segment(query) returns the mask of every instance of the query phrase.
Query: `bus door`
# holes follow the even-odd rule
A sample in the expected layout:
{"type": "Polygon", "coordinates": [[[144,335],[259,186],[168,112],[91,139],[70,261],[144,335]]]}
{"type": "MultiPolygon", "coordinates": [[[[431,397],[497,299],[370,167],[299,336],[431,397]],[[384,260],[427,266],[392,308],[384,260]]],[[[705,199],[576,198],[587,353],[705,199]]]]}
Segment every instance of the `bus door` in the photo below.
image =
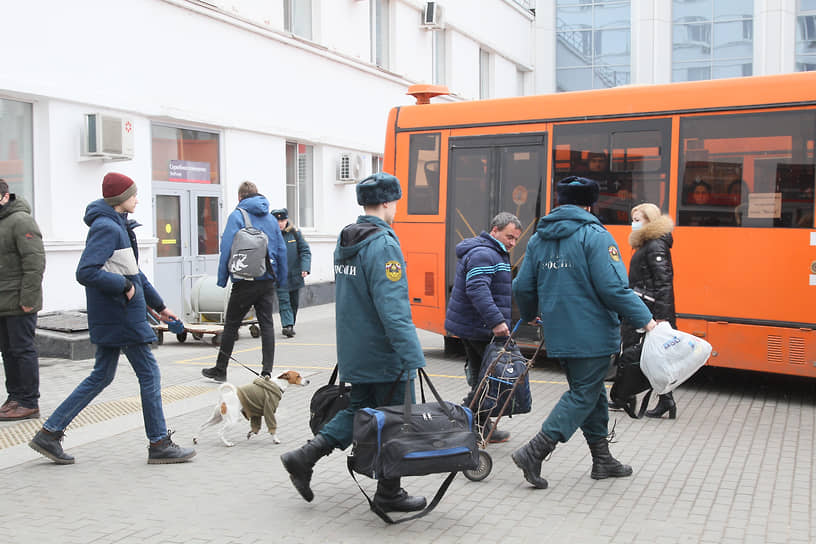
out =
{"type": "MultiPolygon", "coordinates": [[[[464,239],[474,237],[489,229],[490,220],[498,213],[503,211],[514,213],[523,224],[522,235],[516,247],[510,251],[513,278],[517,273],[530,237],[535,231],[536,220],[544,213],[547,146],[547,133],[526,135],[456,137],[449,140],[447,225],[446,246],[446,293],[448,298],[453,287],[457,263],[455,247],[464,239]]],[[[537,329],[525,326],[518,337],[536,342],[538,338],[537,329]]],[[[514,304],[513,321],[519,320],[519,313],[514,304]]]]}

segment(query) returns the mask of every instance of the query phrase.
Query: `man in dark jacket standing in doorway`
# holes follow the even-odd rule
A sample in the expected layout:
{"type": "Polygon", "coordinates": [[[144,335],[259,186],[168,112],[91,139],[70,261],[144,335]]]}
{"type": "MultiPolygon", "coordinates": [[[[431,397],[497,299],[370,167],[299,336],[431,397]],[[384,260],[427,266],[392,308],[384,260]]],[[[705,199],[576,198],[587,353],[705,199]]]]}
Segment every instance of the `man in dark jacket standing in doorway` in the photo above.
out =
{"type": "Polygon", "coordinates": [[[287,281],[285,287],[278,287],[277,292],[281,319],[282,333],[289,338],[295,336],[294,326],[296,321],[299,304],[299,290],[305,286],[304,278],[310,273],[311,253],[309,245],[298,228],[290,222],[287,208],[281,208],[271,212],[278,222],[286,249],[287,261],[287,281]]]}
{"type": "Polygon", "coordinates": [[[0,421],[8,421],[38,418],[39,380],[38,353],[34,342],[37,317],[37,313],[42,307],[42,281],[45,264],[45,256],[41,233],[25,200],[10,192],[7,182],[0,178],[0,352],[2,352],[8,397],[0,409],[0,421]]]}
{"type": "MultiPolygon", "coordinates": [[[[467,359],[466,374],[471,390],[462,403],[469,405],[477,388],[480,369],[486,348],[493,338],[506,339],[510,333],[512,277],[509,251],[515,246],[521,234],[522,224],[516,216],[507,212],[501,212],[492,219],[488,232],[483,232],[477,237],[465,239],[456,246],[456,255],[459,260],[446,314],[445,328],[448,333],[458,336],[462,341],[467,359]]],[[[508,432],[496,430],[492,433],[490,442],[506,442],[510,436],[508,432]]],[[[490,433],[491,424],[488,418],[479,422],[485,437],[490,433]]]]}
{"type": "MultiPolygon", "coordinates": [[[[397,203],[402,194],[398,179],[390,174],[377,173],[361,181],[356,188],[358,203],[364,207],[365,215],[358,217],[357,222],[344,228],[340,235],[334,254],[334,265],[336,280],[336,329],[339,378],[343,382],[352,384],[349,407],[340,411],[306,445],[282,455],[281,460],[293,484],[304,499],[310,502],[314,497],[310,484],[314,466],[321,457],[328,455],[336,448],[345,450],[352,442],[354,412],[359,409],[402,403],[407,386],[413,399],[415,369],[425,367],[425,359],[411,316],[405,265],[399,241],[391,226],[395,215],[397,203]]],[[[409,496],[401,486],[400,478],[379,480],[373,502],[385,512],[422,510],[426,504],[425,498],[409,496]]]]}
{"type": "Polygon", "coordinates": [[[626,270],[613,237],[589,210],[599,197],[599,186],[594,180],[572,176],[557,184],[559,206],[539,221],[536,232],[529,241],[522,266],[513,283],[513,292],[522,318],[529,322],[540,316],[548,356],[558,359],[565,372],[569,386],[531,441],[510,456],[523,473],[524,478],[536,488],[545,489],[549,483],[540,474],[542,461],[554,450],[557,442],[567,442],[578,428],[582,430],[592,455],[591,478],[625,477],[632,474],[632,468],[619,462],[610,454],[608,444],[608,407],[604,381],[611,355],[620,349],[620,315],[636,328],[652,329],[657,325],[646,306],[628,286],[626,270]]]}

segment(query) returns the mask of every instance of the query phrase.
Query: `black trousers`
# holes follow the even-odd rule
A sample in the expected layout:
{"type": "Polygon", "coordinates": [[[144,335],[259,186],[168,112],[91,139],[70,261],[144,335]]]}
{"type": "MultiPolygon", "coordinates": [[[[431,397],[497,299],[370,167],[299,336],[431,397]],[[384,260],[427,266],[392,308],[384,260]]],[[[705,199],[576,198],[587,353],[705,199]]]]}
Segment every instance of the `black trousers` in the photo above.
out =
{"type": "Polygon", "coordinates": [[[262,372],[271,373],[274,361],[275,343],[273,315],[273,305],[276,289],[274,280],[248,281],[244,280],[233,283],[226,311],[224,330],[216,365],[217,369],[226,370],[233,350],[236,334],[250,308],[254,306],[259,327],[262,347],[262,372]]]}
{"type": "Polygon", "coordinates": [[[0,349],[2,353],[8,398],[17,402],[22,406],[28,408],[37,408],[39,396],[39,371],[38,354],[35,344],[35,336],[37,313],[24,315],[0,317],[0,349]]]}
{"type": "Polygon", "coordinates": [[[463,339],[462,340],[466,356],[466,377],[468,384],[472,388],[463,400],[463,405],[469,407],[480,381],[479,378],[481,374],[481,367],[486,348],[490,342],[481,340],[463,339]]]}

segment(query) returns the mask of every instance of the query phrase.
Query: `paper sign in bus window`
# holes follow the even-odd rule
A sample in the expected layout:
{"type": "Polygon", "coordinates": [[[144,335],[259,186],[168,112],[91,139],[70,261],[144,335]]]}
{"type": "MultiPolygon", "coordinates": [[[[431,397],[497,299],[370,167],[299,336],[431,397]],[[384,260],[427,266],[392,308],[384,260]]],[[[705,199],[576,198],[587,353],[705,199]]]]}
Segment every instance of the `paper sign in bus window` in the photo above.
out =
{"type": "Polygon", "coordinates": [[[782,205],[782,193],[750,193],[749,197],[748,218],[766,219],[780,218],[782,205]]]}

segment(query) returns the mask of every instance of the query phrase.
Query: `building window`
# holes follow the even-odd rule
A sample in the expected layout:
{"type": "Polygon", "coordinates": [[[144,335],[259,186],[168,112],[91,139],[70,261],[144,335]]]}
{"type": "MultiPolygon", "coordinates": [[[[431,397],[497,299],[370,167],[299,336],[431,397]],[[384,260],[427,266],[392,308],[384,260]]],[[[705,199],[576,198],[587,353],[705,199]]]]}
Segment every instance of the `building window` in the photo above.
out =
{"type": "Polygon", "coordinates": [[[557,39],[556,70],[558,91],[566,91],[613,87],[630,83],[631,75],[631,9],[629,0],[558,0],[556,6],[556,35],[557,39]]]}
{"type": "Polygon", "coordinates": [[[154,181],[165,181],[216,184],[220,184],[219,147],[219,135],[214,133],[153,124],[152,129],[152,177],[154,181]]]}
{"type": "Polygon", "coordinates": [[[432,33],[433,83],[437,85],[446,85],[446,32],[443,30],[434,30],[432,33]]]}
{"type": "Polygon", "coordinates": [[[485,99],[490,98],[490,53],[483,49],[479,49],[479,99],[485,99]]]}
{"type": "Polygon", "coordinates": [[[289,213],[293,223],[301,227],[314,228],[314,181],[313,158],[313,146],[299,143],[287,142],[286,147],[286,200],[289,213]]]}
{"type": "Polygon", "coordinates": [[[34,210],[32,131],[32,104],[0,98],[0,178],[4,179],[9,185],[9,191],[25,199],[34,210]]]}
{"type": "Polygon", "coordinates": [[[797,20],[795,50],[795,71],[816,71],[816,0],[798,0],[797,20]]]}
{"type": "Polygon", "coordinates": [[[672,81],[689,81],[733,77],[750,76],[753,72],[753,0],[673,0],[672,5],[673,28],[672,81]]]}
{"type": "Polygon", "coordinates": [[[390,13],[390,0],[372,0],[370,4],[371,14],[371,61],[379,67],[389,69],[389,45],[390,35],[389,31],[390,13]]]}
{"type": "Polygon", "coordinates": [[[285,30],[301,37],[312,40],[312,0],[284,0],[284,24],[285,30]]]}

